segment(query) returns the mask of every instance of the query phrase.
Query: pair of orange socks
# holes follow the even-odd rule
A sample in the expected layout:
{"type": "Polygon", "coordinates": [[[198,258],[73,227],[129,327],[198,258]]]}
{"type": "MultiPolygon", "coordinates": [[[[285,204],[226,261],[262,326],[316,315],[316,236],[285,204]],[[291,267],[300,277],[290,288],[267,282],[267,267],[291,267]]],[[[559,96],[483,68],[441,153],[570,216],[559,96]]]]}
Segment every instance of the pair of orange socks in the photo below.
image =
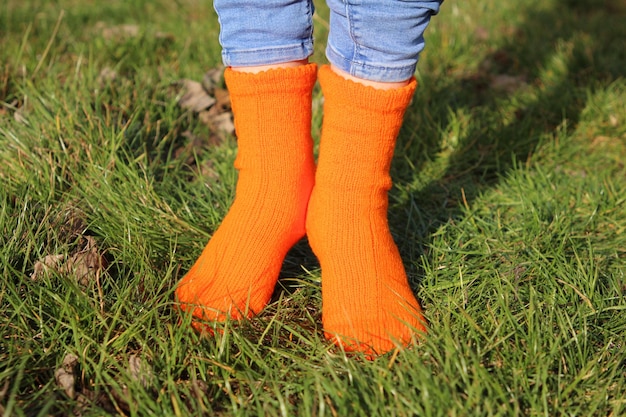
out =
{"type": "Polygon", "coordinates": [[[255,74],[240,73],[227,69],[225,77],[231,96],[239,147],[235,165],[239,172],[235,199],[230,210],[199,258],[177,287],[176,294],[183,308],[199,319],[209,321],[248,317],[258,313],[270,299],[284,258],[291,246],[307,233],[312,248],[321,262],[323,323],[326,337],[348,350],[362,351],[368,355],[385,353],[396,346],[409,344],[416,332],[425,330],[419,305],[409,286],[403,264],[387,224],[387,193],[391,186],[389,169],[398,132],[415,88],[415,81],[397,90],[378,90],[344,79],[325,66],[320,69],[319,78],[325,98],[323,127],[317,169],[313,159],[311,132],[311,92],[316,79],[317,68],[312,64],[295,68],[277,69],[255,74]]]}

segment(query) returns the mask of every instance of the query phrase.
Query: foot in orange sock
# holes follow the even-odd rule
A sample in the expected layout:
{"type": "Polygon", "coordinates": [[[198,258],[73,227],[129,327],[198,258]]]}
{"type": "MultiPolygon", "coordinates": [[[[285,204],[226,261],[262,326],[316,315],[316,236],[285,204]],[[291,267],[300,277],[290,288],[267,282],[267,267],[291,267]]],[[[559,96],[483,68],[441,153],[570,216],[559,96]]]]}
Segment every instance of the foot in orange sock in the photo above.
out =
{"type": "Polygon", "coordinates": [[[385,91],[367,87],[339,76],[328,67],[322,67],[319,72],[319,78],[325,98],[322,134],[315,186],[310,199],[306,225],[310,244],[320,261],[322,272],[322,318],[326,337],[348,350],[365,352],[368,356],[385,353],[396,346],[409,344],[417,332],[425,332],[424,322],[419,305],[409,286],[402,260],[389,230],[387,218],[388,200],[387,193],[392,185],[389,172],[397,135],[402,123],[404,113],[410,101],[416,85],[414,80],[406,87],[385,91]]]}
{"type": "Polygon", "coordinates": [[[192,311],[194,317],[203,320],[222,321],[229,317],[236,319],[252,316],[260,311],[270,299],[286,253],[305,233],[305,219],[307,206],[314,180],[315,165],[313,158],[311,132],[311,107],[312,89],[316,79],[316,65],[305,65],[296,68],[274,69],[254,74],[226,70],[225,79],[230,92],[238,141],[238,152],[235,165],[239,172],[235,199],[228,213],[191,269],[177,286],[176,295],[184,311],[192,311]]]}

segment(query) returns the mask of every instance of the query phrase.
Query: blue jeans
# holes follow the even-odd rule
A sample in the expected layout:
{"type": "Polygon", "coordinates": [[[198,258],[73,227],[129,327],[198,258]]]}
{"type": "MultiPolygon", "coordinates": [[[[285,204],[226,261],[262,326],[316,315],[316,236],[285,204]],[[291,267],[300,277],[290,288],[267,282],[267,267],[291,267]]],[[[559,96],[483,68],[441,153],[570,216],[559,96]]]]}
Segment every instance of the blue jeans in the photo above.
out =
{"type": "MultiPolygon", "coordinates": [[[[373,81],[398,82],[407,80],[414,74],[420,53],[424,47],[424,32],[432,16],[438,12],[442,0],[326,0],[330,10],[330,28],[326,52],[327,58],[334,66],[356,77],[373,81]]],[[[313,52],[313,26],[312,17],[314,10],[312,0],[213,0],[221,26],[220,39],[224,64],[228,66],[252,66],[273,64],[307,59],[313,52]]]]}

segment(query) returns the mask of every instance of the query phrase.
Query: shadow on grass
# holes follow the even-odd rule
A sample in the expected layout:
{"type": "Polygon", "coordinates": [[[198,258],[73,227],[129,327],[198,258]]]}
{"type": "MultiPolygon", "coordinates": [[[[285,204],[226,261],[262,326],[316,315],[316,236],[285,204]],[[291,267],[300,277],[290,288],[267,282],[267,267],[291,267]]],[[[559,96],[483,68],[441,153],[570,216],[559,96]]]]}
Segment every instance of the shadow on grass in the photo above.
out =
{"type": "MultiPolygon", "coordinates": [[[[418,187],[392,208],[389,216],[395,230],[407,229],[398,240],[405,262],[413,267],[427,248],[429,236],[443,224],[462,215],[464,204],[469,204],[486,190],[495,186],[514,167],[526,162],[540,144],[553,137],[563,128],[571,130],[576,128],[589,93],[602,89],[623,76],[626,63],[623,41],[626,37],[626,27],[623,22],[626,11],[626,3],[620,0],[590,1],[562,0],[550,8],[520,8],[521,24],[510,29],[510,34],[493,43],[492,53],[476,58],[482,62],[475,74],[463,74],[441,89],[430,89],[426,82],[417,103],[409,110],[408,119],[420,116],[410,113],[426,111],[434,126],[450,126],[452,114],[464,114],[472,118],[451,154],[443,175],[422,187],[418,187]],[[524,95],[511,118],[481,122],[473,119],[487,115],[492,119],[522,84],[532,88],[533,93],[524,95]],[[494,89],[495,82],[510,83],[494,89]],[[428,110],[418,109],[416,105],[428,106],[428,110]],[[545,71],[555,72],[552,76],[545,71]]],[[[397,184],[409,184],[417,169],[436,159],[441,151],[441,136],[424,138],[427,147],[412,155],[412,162],[396,157],[392,175],[397,184]]],[[[408,139],[401,135],[398,146],[405,146],[408,139]]],[[[418,270],[410,270],[410,276],[424,275],[418,270]]],[[[420,135],[421,127],[416,125],[416,135],[420,135]]]]}

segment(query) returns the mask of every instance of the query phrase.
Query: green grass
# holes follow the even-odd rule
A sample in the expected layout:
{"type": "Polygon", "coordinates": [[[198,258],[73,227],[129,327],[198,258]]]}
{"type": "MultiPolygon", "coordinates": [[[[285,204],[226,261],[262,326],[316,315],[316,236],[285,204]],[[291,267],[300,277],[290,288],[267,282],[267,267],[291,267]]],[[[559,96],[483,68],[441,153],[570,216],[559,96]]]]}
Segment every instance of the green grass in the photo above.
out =
{"type": "MultiPolygon", "coordinates": [[[[210,2],[185,1],[6,1],[0,7],[0,411],[7,416],[128,414],[133,415],[310,415],[314,416],[619,415],[626,414],[626,102],[625,5],[622,0],[471,1],[446,3],[431,25],[418,74],[420,86],[399,139],[393,170],[390,225],[430,324],[430,334],[421,345],[370,361],[344,355],[322,338],[320,315],[319,268],[306,244],[301,242],[288,257],[274,302],[258,318],[242,323],[228,323],[216,338],[199,337],[177,313],[172,291],[218,225],[233,198],[235,143],[232,139],[182,152],[191,134],[207,138],[211,132],[194,115],[177,107],[175,81],[184,78],[201,79],[205,71],[219,64],[218,26],[210,2]],[[32,276],[37,262],[50,255],[76,256],[86,250],[87,235],[93,238],[107,268],[83,286],[70,269],[32,276]],[[67,354],[76,355],[74,399],[69,397],[54,379],[67,354]],[[138,33],[114,32],[123,24],[137,25],[138,33]],[[210,161],[210,172],[197,168],[210,161]],[[104,68],[117,75],[104,78],[104,68]]],[[[316,62],[322,62],[327,11],[318,4],[316,62]]],[[[316,111],[314,133],[317,138],[321,114],[316,111]]]]}

